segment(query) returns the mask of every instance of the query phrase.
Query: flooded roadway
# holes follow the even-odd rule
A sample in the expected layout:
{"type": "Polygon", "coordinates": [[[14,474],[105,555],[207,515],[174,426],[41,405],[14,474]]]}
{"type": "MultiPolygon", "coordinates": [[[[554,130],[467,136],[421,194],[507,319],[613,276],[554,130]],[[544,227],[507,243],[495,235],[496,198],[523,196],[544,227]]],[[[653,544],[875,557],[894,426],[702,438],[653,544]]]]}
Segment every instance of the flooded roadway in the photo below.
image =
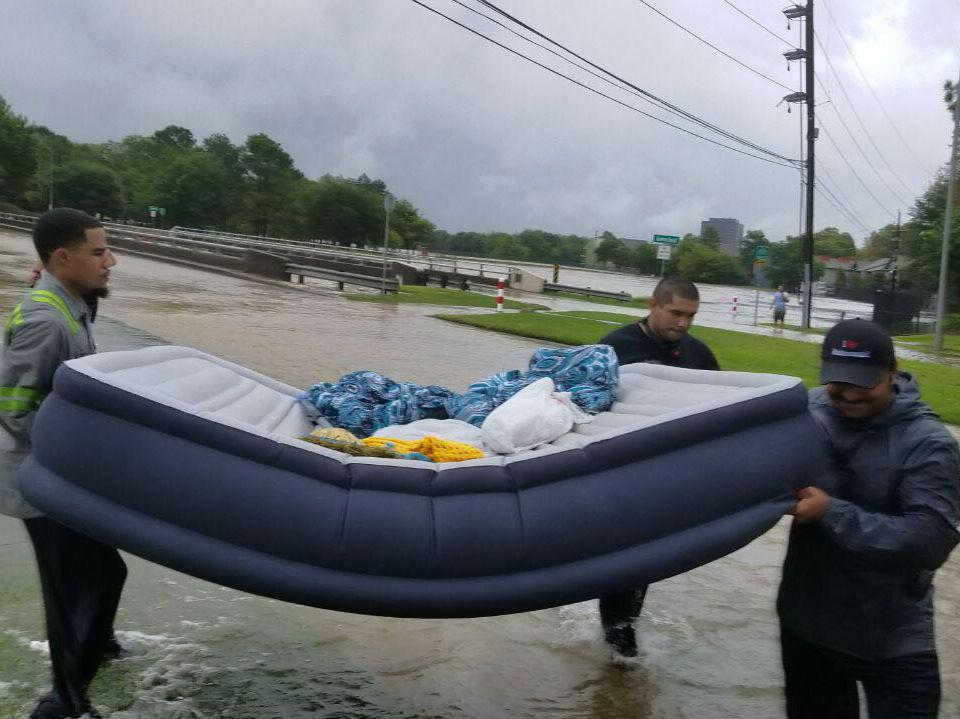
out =
{"type": "MultiPolygon", "coordinates": [[[[640,621],[641,653],[636,662],[613,664],[600,636],[595,606],[588,603],[510,616],[463,620],[403,620],[367,617],[305,608],[242,594],[128,556],[131,572],[116,626],[133,655],[106,668],[93,691],[110,719],[423,718],[567,717],[581,719],[782,716],[776,618],[773,607],[785,537],[785,521],[762,538],[727,558],[654,586],[640,621]]],[[[300,387],[356,369],[373,369],[399,379],[464,388],[469,381],[504,368],[521,367],[540,343],[453,325],[427,317],[436,308],[359,303],[293,286],[278,287],[121,255],[97,328],[101,351],[164,341],[202,348],[300,387]]],[[[0,517],[0,717],[17,716],[47,684],[39,594],[29,548],[19,522],[0,517]]],[[[943,718],[960,719],[960,557],[956,556],[938,575],[938,626],[944,683],[943,718]]],[[[0,314],[6,316],[21,292],[33,252],[25,235],[0,233],[0,314]]]]}

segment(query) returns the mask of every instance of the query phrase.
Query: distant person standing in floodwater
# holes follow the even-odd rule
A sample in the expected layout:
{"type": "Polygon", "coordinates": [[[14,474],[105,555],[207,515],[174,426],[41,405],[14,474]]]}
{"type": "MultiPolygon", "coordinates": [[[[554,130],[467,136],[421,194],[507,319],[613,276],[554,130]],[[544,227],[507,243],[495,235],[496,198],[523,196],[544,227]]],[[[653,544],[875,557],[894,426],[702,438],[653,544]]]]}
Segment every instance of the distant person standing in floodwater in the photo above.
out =
{"type": "Polygon", "coordinates": [[[781,331],[785,327],[785,316],[787,305],[789,302],[789,297],[785,291],[783,285],[780,285],[774,294],[772,304],[774,312],[773,323],[775,329],[779,321],[781,331]]]}

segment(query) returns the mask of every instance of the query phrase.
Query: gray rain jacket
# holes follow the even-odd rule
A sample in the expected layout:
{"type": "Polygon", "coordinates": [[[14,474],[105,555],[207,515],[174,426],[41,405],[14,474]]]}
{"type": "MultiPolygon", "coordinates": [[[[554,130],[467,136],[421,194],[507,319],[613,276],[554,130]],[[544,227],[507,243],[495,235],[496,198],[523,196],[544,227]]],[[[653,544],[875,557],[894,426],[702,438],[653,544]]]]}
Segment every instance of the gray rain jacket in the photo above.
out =
{"type": "Polygon", "coordinates": [[[40,516],[40,512],[23,500],[15,482],[15,471],[29,451],[34,418],[42,400],[51,389],[55,370],[66,360],[91,354],[96,351],[89,320],[89,309],[85,302],[71,295],[53,275],[44,272],[36,286],[25,294],[6,322],[3,353],[0,363],[0,513],[25,518],[40,516]]]}
{"type": "Polygon", "coordinates": [[[834,497],[822,520],[807,524],[793,523],[777,602],[782,625],[804,640],[870,661],[875,661],[935,650],[932,577],[958,542],[957,526],[960,521],[960,463],[956,441],[920,397],[918,384],[907,372],[897,374],[895,402],[883,413],[867,420],[853,421],[840,416],[823,388],[810,392],[810,410],[824,431],[833,457],[832,487],[823,486],[834,497]]]}

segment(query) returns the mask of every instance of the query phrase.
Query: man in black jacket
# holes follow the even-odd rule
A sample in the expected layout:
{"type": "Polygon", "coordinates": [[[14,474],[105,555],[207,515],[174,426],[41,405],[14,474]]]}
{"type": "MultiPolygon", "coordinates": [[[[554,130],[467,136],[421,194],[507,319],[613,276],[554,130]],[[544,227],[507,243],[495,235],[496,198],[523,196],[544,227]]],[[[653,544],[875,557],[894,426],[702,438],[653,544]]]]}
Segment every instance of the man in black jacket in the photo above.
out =
{"type": "MultiPolygon", "coordinates": [[[[719,370],[718,362],[707,345],[687,333],[699,308],[699,294],[695,285],[688,280],[672,277],[665,278],[658,283],[649,302],[649,315],[641,321],[620,328],[607,335],[599,343],[613,346],[621,365],[636,363],[661,364],[692,369],[719,370]]],[[[621,655],[629,657],[637,655],[635,622],[641,611],[647,590],[646,586],[638,589],[600,597],[599,610],[606,641],[621,655]]]]}
{"type": "Polygon", "coordinates": [[[810,394],[810,410],[824,431],[833,456],[833,471],[822,488],[812,486],[799,489],[778,602],[788,718],[793,719],[856,719],[859,715],[857,681],[862,683],[871,719],[936,718],[940,699],[940,681],[933,626],[933,576],[958,542],[957,526],[960,521],[960,460],[956,441],[920,397],[916,381],[907,373],[897,371],[892,341],[880,327],[863,320],[847,320],[829,330],[822,347],[821,387],[810,394]]]}

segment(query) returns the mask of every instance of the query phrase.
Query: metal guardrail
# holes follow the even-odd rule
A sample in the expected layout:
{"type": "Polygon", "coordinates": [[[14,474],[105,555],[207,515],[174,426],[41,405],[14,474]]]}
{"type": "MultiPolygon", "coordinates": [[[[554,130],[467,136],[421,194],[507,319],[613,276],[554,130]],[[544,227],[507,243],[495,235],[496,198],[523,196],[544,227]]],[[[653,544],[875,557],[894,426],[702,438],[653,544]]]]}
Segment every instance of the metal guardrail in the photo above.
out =
{"type": "Polygon", "coordinates": [[[385,290],[389,293],[398,293],[399,283],[395,278],[384,278],[369,275],[331,270],[310,266],[294,264],[286,264],[284,270],[292,279],[299,276],[301,285],[304,277],[309,277],[336,282],[341,290],[347,284],[385,290]]]}
{"type": "Polygon", "coordinates": [[[610,298],[626,302],[630,301],[633,297],[629,294],[624,292],[616,292],[558,284],[544,283],[543,288],[545,292],[554,291],[560,291],[605,298],[610,298]]]}

